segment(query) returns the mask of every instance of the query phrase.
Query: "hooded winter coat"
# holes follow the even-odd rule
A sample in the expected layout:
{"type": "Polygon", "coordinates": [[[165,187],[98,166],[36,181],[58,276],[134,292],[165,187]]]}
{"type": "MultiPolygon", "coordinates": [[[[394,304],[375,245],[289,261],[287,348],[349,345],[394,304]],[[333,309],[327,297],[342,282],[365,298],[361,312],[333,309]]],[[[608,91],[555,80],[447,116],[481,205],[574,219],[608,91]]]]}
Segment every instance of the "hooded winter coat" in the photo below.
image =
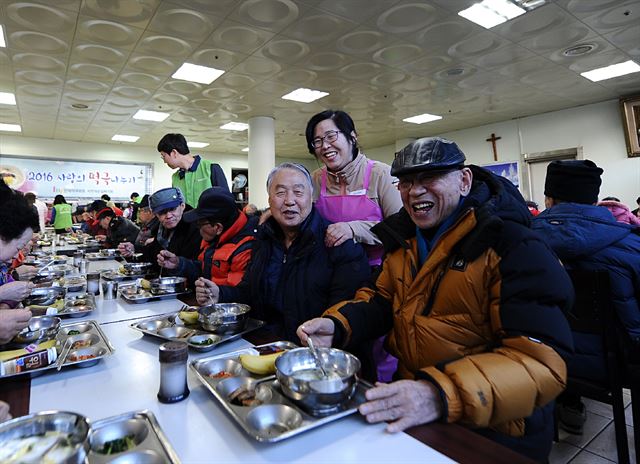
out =
{"type": "Polygon", "coordinates": [[[620,202],[612,200],[598,202],[597,206],[601,206],[607,208],[613,215],[617,222],[620,222],[633,225],[640,226],[640,218],[636,217],[630,210],[628,206],[620,202]]]}
{"type": "Polygon", "coordinates": [[[562,311],[572,302],[572,288],[569,278],[548,246],[529,228],[531,216],[522,197],[510,182],[472,165],[473,179],[471,192],[442,226],[423,264],[419,265],[417,229],[405,209],[386,219],[373,229],[385,246],[387,255],[374,289],[360,289],[353,300],[338,304],[324,314],[336,322],[334,344],[348,348],[390,331],[387,350],[399,359],[398,376],[405,379],[428,379],[439,389],[444,406],[443,421],[462,423],[499,442],[535,459],[546,459],[550,450],[553,431],[552,400],[564,389],[566,378],[565,357],[572,352],[571,332],[562,311]]]}
{"type": "MultiPolygon", "coordinates": [[[[573,203],[561,203],[544,211],[533,220],[533,229],[539,232],[546,242],[551,246],[567,269],[596,270],[605,270],[609,272],[613,306],[620,321],[624,326],[632,339],[640,343],[640,228],[616,221],[608,209],[598,206],[573,203]]],[[[601,337],[574,332],[575,356],[567,363],[570,375],[595,380],[603,379],[606,374],[601,337]]]]}

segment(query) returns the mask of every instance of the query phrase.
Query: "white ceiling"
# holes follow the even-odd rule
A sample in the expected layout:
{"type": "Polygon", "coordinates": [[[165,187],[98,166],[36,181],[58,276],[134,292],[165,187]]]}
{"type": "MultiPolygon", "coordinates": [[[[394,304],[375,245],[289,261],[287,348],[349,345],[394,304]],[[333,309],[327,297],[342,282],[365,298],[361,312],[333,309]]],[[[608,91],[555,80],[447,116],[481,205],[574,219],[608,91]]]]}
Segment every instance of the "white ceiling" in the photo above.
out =
{"type": "Polygon", "coordinates": [[[114,133],[141,136],[135,145],[155,147],[160,137],[167,132],[182,132],[188,139],[211,143],[207,151],[239,154],[247,144],[247,133],[221,130],[218,126],[230,121],[246,122],[253,116],[273,116],[276,121],[276,154],[280,156],[305,156],[304,127],[310,115],[327,108],[343,108],[353,116],[365,148],[395,143],[396,139],[429,135],[640,93],[640,73],[594,83],[580,76],[580,72],[632,59],[640,63],[640,0],[557,0],[488,31],[456,15],[475,0],[44,0],[20,1],[0,0],[0,24],[4,25],[8,48],[0,48],[0,91],[15,92],[18,106],[0,105],[0,123],[21,124],[24,136],[111,144],[114,133]],[[214,67],[227,71],[209,86],[170,78],[184,61],[214,67]],[[328,91],[331,95],[309,105],[283,100],[279,97],[301,86],[328,91]],[[165,111],[172,115],[161,124],[131,119],[138,109],[165,111]],[[421,126],[403,122],[403,118],[426,112],[444,116],[442,120],[421,126]],[[567,47],[587,43],[595,47],[591,53],[574,58],[562,55],[567,47]],[[77,103],[88,105],[88,109],[71,108],[77,103]]]}

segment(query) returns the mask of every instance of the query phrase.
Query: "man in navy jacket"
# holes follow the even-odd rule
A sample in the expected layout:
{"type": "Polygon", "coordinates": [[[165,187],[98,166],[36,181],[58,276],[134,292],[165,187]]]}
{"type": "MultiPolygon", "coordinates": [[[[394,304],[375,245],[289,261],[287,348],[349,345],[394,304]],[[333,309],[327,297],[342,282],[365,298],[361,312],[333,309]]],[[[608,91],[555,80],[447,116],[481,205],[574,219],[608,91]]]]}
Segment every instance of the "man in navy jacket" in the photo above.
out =
{"type": "MultiPolygon", "coordinates": [[[[607,208],[596,206],[603,170],[589,160],[569,160],[549,163],[545,185],[545,210],[533,220],[533,228],[539,232],[553,249],[567,269],[604,270],[609,272],[613,304],[618,318],[633,341],[640,342],[640,228],[618,222],[607,208]]],[[[603,349],[599,336],[573,332],[575,355],[568,363],[568,375],[597,381],[606,377],[603,349]]],[[[560,406],[560,424],[567,432],[580,434],[587,415],[578,395],[567,390],[558,400],[560,406]]]]}

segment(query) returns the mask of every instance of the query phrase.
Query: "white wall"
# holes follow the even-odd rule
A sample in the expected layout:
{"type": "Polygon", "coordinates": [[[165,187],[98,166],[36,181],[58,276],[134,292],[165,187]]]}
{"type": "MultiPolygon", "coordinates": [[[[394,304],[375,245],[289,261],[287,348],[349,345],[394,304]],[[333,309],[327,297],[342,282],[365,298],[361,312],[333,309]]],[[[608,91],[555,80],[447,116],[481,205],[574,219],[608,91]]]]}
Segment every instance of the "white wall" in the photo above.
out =
{"type": "MultiPolygon", "coordinates": [[[[465,153],[469,163],[481,165],[494,162],[490,143],[485,141],[493,133],[502,138],[496,142],[499,161],[521,161],[523,153],[533,153],[582,146],[585,159],[591,160],[604,169],[600,198],[607,196],[616,196],[633,209],[637,208],[635,201],[640,194],[640,157],[629,158],[627,154],[618,100],[613,100],[539,115],[441,134],[441,136],[456,142],[465,153]]],[[[394,160],[395,144],[371,149],[365,147],[366,155],[389,164],[394,160]]],[[[522,162],[520,169],[524,169],[522,162]]]]}

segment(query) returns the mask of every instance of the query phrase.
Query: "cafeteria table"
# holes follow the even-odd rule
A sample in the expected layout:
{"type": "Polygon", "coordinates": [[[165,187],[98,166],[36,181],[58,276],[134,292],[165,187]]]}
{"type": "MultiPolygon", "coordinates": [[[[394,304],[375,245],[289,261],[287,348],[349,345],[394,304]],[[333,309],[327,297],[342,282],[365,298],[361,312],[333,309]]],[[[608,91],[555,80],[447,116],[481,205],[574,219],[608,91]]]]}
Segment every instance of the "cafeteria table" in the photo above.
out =
{"type": "MultiPolygon", "coordinates": [[[[277,443],[260,443],[247,436],[233,420],[215,401],[210,393],[188,369],[188,381],[191,393],[185,401],[168,405],[160,403],[156,397],[159,381],[158,348],[163,341],[143,334],[129,327],[133,321],[149,316],[178,311],[183,304],[179,299],[172,299],[138,305],[127,303],[121,299],[105,300],[98,296],[96,311],[85,317],[70,321],[97,320],[115,348],[114,354],[101,360],[97,365],[86,368],[68,367],[59,372],[51,371],[33,379],[21,377],[0,381],[0,398],[10,403],[14,415],[47,410],[65,410],[77,412],[95,420],[126,412],[147,409],[154,413],[172,446],[184,463],[212,462],[278,462],[331,463],[354,462],[381,463],[385,462],[422,463],[470,462],[477,463],[527,463],[531,461],[459,425],[436,423],[415,427],[404,433],[391,434],[386,432],[384,424],[368,424],[358,413],[277,443]]],[[[270,341],[274,338],[267,331],[257,331],[237,340],[225,343],[206,353],[189,352],[189,361],[270,341]]],[[[90,262],[89,271],[116,268],[119,264],[112,260],[90,262]]]]}

